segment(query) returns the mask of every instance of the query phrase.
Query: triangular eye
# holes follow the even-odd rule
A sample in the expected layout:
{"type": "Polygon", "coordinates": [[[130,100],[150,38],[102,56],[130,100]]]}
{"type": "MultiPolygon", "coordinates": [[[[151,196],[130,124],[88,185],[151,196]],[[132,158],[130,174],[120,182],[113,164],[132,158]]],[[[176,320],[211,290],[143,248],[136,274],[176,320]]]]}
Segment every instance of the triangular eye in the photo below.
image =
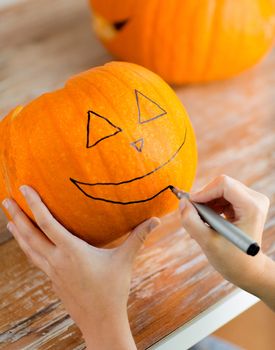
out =
{"type": "Polygon", "coordinates": [[[102,141],[112,136],[113,136],[122,131],[122,129],[113,124],[113,123],[106,118],[92,111],[88,111],[87,135],[87,139],[86,148],[90,148],[95,146],[102,141]]]}
{"type": "Polygon", "coordinates": [[[158,118],[168,113],[160,106],[155,102],[145,95],[137,90],[135,90],[136,100],[137,101],[138,113],[139,123],[141,124],[149,122],[158,118]]]}

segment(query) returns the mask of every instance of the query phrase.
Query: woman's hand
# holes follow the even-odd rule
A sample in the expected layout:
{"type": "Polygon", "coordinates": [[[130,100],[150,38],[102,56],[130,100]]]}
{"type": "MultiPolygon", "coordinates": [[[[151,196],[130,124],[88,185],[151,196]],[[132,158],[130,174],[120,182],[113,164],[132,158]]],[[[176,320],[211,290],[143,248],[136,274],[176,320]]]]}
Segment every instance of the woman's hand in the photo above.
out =
{"type": "Polygon", "coordinates": [[[14,236],[22,249],[33,263],[47,274],[51,280],[54,289],[63,302],[67,310],[82,332],[88,347],[92,349],[136,349],[130,330],[127,314],[127,303],[130,286],[131,272],[134,259],[146,236],[150,232],[159,224],[159,220],[155,218],[150,219],[143,223],[134,230],[120,247],[112,249],[101,249],[92,246],[73,235],[55,220],[36,192],[30,187],[22,185],[21,190],[35,218],[38,227],[37,228],[12,199],[6,199],[3,204],[13,219],[8,223],[8,228],[14,236]]]}
{"type": "MultiPolygon", "coordinates": [[[[246,290],[262,298],[271,308],[275,309],[275,263],[260,251],[255,257],[248,256],[223,237],[207,226],[200,218],[197,212],[190,202],[183,199],[180,204],[180,208],[182,223],[185,228],[188,232],[198,243],[215,269],[221,273],[226,279],[246,290]],[[262,293],[265,288],[266,292],[262,293]]],[[[190,199],[195,202],[201,203],[205,203],[218,213],[224,214],[227,219],[236,225],[261,244],[263,230],[269,206],[269,201],[266,196],[251,189],[234,179],[224,175],[218,177],[198,192],[190,194],[190,199]]]]}

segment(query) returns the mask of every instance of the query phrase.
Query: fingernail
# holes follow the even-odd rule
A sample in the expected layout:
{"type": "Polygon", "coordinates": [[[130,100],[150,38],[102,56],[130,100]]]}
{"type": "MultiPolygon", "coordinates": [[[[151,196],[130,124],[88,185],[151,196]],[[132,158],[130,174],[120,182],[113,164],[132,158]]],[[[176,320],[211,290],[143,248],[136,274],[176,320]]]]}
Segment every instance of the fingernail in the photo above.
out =
{"type": "Polygon", "coordinates": [[[10,221],[7,225],[7,227],[8,231],[12,233],[12,225],[10,221]]]}
{"type": "Polygon", "coordinates": [[[25,196],[29,193],[28,192],[27,186],[24,185],[19,188],[22,194],[25,196]]]}
{"type": "Polygon", "coordinates": [[[2,204],[8,211],[9,205],[9,201],[10,200],[6,199],[4,200],[3,200],[2,204]]]}
{"type": "Polygon", "coordinates": [[[202,192],[203,191],[202,187],[201,189],[190,191],[190,195],[193,195],[191,196],[196,195],[202,192]]]}
{"type": "Polygon", "coordinates": [[[150,232],[151,231],[160,225],[160,220],[157,218],[153,218],[150,223],[149,228],[150,232]]]}

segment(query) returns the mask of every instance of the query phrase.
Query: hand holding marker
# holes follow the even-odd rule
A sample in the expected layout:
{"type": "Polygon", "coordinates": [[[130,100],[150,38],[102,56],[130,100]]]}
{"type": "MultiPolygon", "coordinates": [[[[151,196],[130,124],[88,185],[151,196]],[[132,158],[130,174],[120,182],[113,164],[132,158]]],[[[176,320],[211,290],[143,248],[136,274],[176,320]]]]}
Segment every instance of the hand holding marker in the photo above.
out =
{"type": "Polygon", "coordinates": [[[176,195],[179,200],[183,198],[187,198],[192,204],[196,209],[203,221],[207,223],[211,228],[231,242],[237,247],[244,252],[249,255],[254,256],[259,252],[260,248],[258,243],[236,226],[223,218],[205,204],[197,203],[190,201],[189,194],[174,187],[170,186],[171,191],[176,195]]]}

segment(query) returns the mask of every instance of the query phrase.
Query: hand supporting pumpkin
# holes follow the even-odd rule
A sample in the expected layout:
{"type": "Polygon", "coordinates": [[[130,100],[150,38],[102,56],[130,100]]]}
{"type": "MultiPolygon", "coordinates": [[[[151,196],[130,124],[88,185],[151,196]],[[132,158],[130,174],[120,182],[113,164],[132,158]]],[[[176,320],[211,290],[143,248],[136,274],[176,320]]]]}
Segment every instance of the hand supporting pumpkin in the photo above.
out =
{"type": "MultiPolygon", "coordinates": [[[[183,225],[189,233],[198,243],[215,269],[221,273],[226,279],[260,298],[275,311],[275,263],[261,251],[254,257],[246,255],[220,235],[205,225],[190,202],[183,199],[180,204],[180,210],[183,225]]],[[[269,206],[269,201],[267,197],[262,194],[252,190],[241,183],[227,176],[222,175],[207,185],[199,192],[190,194],[191,200],[195,202],[206,203],[214,210],[220,214],[222,213],[232,222],[252,237],[261,245],[262,234],[269,206]]]]}
{"type": "Polygon", "coordinates": [[[22,249],[34,264],[42,270],[50,277],[54,289],[63,302],[67,310],[82,332],[89,349],[128,349],[137,349],[131,333],[127,315],[127,303],[130,286],[131,272],[134,259],[147,234],[155,228],[160,222],[157,218],[150,219],[143,223],[134,230],[120,247],[112,249],[100,249],[92,246],[73,235],[55,220],[41,200],[38,194],[31,188],[27,186],[22,186],[21,190],[35,218],[38,227],[37,228],[12,199],[6,199],[3,203],[14,221],[8,223],[8,228],[12,233],[22,249]]]}

